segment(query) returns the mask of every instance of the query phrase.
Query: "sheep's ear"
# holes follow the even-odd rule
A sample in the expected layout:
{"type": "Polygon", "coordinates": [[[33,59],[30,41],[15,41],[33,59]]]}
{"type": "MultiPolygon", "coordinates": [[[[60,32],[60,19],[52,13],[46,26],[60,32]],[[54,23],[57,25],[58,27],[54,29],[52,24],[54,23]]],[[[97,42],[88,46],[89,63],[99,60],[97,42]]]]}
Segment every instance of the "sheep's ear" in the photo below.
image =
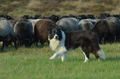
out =
{"type": "Polygon", "coordinates": [[[11,17],[7,16],[8,19],[11,17]]]}
{"type": "Polygon", "coordinates": [[[94,16],[91,15],[90,17],[92,18],[94,16]]]}
{"type": "Polygon", "coordinates": [[[55,18],[56,19],[58,19],[57,15],[55,18]]]}

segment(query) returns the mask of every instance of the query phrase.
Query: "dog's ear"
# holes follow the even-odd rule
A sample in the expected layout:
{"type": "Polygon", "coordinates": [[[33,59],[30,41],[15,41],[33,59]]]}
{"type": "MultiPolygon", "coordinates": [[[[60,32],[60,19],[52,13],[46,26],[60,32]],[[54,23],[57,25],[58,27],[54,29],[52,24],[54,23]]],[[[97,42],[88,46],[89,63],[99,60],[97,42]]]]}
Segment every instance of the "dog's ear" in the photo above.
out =
{"type": "Polygon", "coordinates": [[[53,29],[53,27],[52,27],[50,28],[46,29],[49,30],[53,29]]]}
{"type": "Polygon", "coordinates": [[[48,30],[57,29],[61,29],[58,27],[50,27],[52,28],[48,28],[48,30]]]}
{"type": "Polygon", "coordinates": [[[62,26],[58,26],[58,27],[61,31],[63,28],[62,26]]]}
{"type": "Polygon", "coordinates": [[[46,29],[49,31],[50,29],[51,28],[46,29]]]}

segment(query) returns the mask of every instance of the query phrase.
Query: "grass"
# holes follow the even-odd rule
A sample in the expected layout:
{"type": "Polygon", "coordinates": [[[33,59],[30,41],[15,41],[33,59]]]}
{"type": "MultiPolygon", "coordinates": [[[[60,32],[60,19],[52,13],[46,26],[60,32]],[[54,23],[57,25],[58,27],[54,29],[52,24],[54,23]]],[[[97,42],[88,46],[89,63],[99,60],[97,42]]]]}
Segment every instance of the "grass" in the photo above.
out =
{"type": "MultiPolygon", "coordinates": [[[[84,59],[84,56],[79,48],[72,52],[74,53],[69,53],[69,56],[65,62],[61,62],[61,60],[60,59],[56,59],[52,61],[48,59],[55,53],[48,47],[50,46],[45,45],[44,47],[38,46],[33,46],[29,48],[19,47],[17,50],[12,46],[9,47],[4,49],[4,53],[0,51],[0,79],[119,79],[120,77],[120,52],[120,47],[119,43],[116,43],[112,44],[100,45],[102,49],[103,49],[105,53],[107,58],[106,60],[102,60],[98,62],[92,54],[89,56],[91,57],[90,62],[86,63],[83,63],[84,59]]],[[[112,14],[115,14],[120,13],[119,5],[120,1],[118,0],[52,0],[54,1],[48,0],[0,0],[0,14],[7,14],[13,16],[13,18],[21,18],[22,15],[31,15],[40,14],[44,16],[47,16],[52,14],[65,15],[71,14],[75,15],[86,14],[93,14],[98,15],[103,12],[108,12],[112,14]]]]}
{"type": "Polygon", "coordinates": [[[56,59],[52,61],[49,60],[50,56],[51,56],[55,53],[48,47],[50,46],[45,45],[44,47],[36,46],[33,45],[33,46],[29,48],[19,47],[16,51],[13,46],[11,46],[7,48],[4,49],[4,52],[1,52],[0,55],[0,79],[119,79],[120,75],[119,70],[120,72],[120,67],[119,69],[120,63],[119,65],[120,59],[120,47],[119,43],[116,43],[112,44],[100,45],[101,47],[104,51],[107,57],[107,59],[105,60],[97,61],[93,55],[91,53],[90,58],[91,56],[90,62],[86,63],[83,63],[84,59],[84,56],[79,48],[74,51],[72,52],[74,53],[69,53],[69,56],[65,62],[61,62],[61,60],[60,59],[56,59]]]}

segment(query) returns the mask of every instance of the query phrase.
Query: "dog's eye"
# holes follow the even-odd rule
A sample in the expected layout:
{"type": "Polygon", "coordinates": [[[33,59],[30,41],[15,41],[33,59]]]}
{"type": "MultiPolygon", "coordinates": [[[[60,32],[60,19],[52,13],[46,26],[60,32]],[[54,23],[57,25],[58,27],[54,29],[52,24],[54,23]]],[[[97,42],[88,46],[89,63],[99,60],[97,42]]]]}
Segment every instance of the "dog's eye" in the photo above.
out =
{"type": "Polygon", "coordinates": [[[51,33],[52,35],[52,31],[48,31],[50,35],[51,33]]]}
{"type": "Polygon", "coordinates": [[[53,33],[56,34],[56,31],[53,33]]]}
{"type": "Polygon", "coordinates": [[[57,32],[54,30],[53,33],[54,34],[57,32]]]}

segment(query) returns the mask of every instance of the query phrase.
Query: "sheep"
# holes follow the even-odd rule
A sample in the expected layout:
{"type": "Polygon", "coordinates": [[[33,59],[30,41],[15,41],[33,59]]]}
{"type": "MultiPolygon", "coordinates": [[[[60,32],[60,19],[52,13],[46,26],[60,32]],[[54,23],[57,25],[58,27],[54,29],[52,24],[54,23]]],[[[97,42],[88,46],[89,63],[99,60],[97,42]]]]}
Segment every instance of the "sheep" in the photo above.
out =
{"type": "Polygon", "coordinates": [[[78,24],[79,25],[82,27],[82,30],[91,30],[92,26],[93,28],[93,24],[90,20],[86,19],[81,20],[78,24]]]}
{"type": "Polygon", "coordinates": [[[107,17],[107,18],[96,21],[98,22],[93,26],[94,27],[90,30],[94,32],[98,35],[99,39],[99,42],[104,44],[108,42],[112,43],[117,41],[116,40],[120,38],[120,22],[118,18],[112,17],[107,17]],[[103,41],[102,43],[102,39],[104,39],[103,41]]]}
{"type": "Polygon", "coordinates": [[[35,28],[34,33],[35,31],[34,36],[35,42],[33,42],[37,45],[38,45],[38,41],[40,41],[41,45],[43,46],[45,42],[48,42],[48,29],[53,27],[57,27],[57,26],[54,21],[53,21],[49,19],[42,19],[38,21],[37,22],[35,25],[35,26],[34,30],[35,28]]]}
{"type": "Polygon", "coordinates": [[[14,26],[15,37],[16,37],[18,41],[18,45],[21,46],[21,45],[25,45],[25,47],[30,47],[32,45],[33,41],[33,28],[32,24],[29,20],[25,19],[22,19],[18,21],[14,26]]]}
{"type": "Polygon", "coordinates": [[[14,29],[13,24],[9,21],[5,19],[0,19],[0,41],[4,42],[3,43],[1,49],[2,51],[4,47],[7,43],[7,47],[10,42],[8,38],[10,35],[11,41],[13,41],[16,49],[17,49],[15,37],[14,33],[14,29]]]}
{"type": "Polygon", "coordinates": [[[80,21],[75,18],[67,17],[69,18],[63,18],[57,21],[56,23],[61,30],[66,31],[70,31],[81,30],[81,28],[78,24],[79,22],[80,21]]]}

